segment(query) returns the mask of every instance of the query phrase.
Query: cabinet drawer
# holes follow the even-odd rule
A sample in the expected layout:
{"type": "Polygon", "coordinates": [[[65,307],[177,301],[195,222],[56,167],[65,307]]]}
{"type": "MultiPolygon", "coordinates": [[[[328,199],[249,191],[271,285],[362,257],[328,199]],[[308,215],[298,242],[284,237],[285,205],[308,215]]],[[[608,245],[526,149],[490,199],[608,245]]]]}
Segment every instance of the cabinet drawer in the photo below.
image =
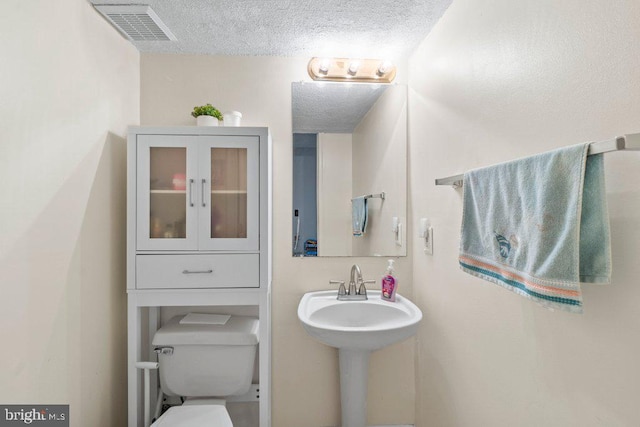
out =
{"type": "Polygon", "coordinates": [[[136,289],[195,288],[259,288],[259,254],[212,254],[192,255],[136,255],[136,289]]]}

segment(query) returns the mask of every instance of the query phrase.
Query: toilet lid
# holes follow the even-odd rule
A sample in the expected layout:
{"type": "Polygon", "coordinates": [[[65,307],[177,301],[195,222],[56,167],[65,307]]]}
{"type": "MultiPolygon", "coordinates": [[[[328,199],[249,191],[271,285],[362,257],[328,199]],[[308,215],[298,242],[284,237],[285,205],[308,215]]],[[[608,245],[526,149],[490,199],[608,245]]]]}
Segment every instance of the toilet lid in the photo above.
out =
{"type": "Polygon", "coordinates": [[[201,427],[205,426],[210,427],[234,427],[224,405],[188,405],[186,406],[174,406],[167,410],[157,421],[153,423],[151,427],[201,427]]]}

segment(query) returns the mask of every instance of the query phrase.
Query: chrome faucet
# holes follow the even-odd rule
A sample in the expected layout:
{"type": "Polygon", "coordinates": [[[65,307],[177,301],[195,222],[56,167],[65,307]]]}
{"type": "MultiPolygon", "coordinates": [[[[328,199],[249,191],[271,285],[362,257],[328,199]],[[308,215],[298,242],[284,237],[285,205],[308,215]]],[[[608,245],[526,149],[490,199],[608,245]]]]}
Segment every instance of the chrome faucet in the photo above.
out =
{"type": "MultiPolygon", "coordinates": [[[[351,269],[349,285],[347,295],[355,295],[360,292],[356,288],[356,283],[361,284],[362,282],[362,276],[360,267],[356,264],[354,264],[351,269]]],[[[366,296],[366,289],[365,294],[366,296]]]]}
{"type": "Polygon", "coordinates": [[[367,283],[375,283],[375,280],[363,280],[361,270],[358,265],[354,264],[351,269],[350,280],[348,288],[345,288],[344,281],[330,280],[330,284],[338,284],[339,286],[337,299],[340,300],[350,301],[359,300],[367,300],[367,293],[365,285],[367,283]]]}

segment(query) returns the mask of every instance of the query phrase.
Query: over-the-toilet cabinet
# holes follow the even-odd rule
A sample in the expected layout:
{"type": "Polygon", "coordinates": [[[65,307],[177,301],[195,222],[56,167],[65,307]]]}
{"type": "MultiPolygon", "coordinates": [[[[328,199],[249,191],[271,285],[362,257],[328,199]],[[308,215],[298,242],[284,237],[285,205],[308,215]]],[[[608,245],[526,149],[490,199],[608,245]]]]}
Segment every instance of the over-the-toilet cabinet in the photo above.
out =
{"type": "MultiPolygon", "coordinates": [[[[257,313],[259,320],[259,383],[253,386],[261,392],[233,398],[237,401],[259,401],[260,427],[270,427],[270,287],[271,281],[270,146],[268,129],[261,127],[131,127],[128,134],[127,243],[128,347],[128,427],[141,427],[143,423],[142,374],[135,366],[141,361],[155,361],[157,356],[149,342],[162,323],[163,311],[222,310],[226,313],[257,313]]],[[[155,409],[156,394],[151,393],[150,404],[155,409]]],[[[158,385],[153,375],[150,382],[158,385]]]]}
{"type": "Polygon", "coordinates": [[[139,128],[137,132],[130,135],[130,144],[135,144],[135,202],[135,234],[135,289],[208,288],[260,288],[260,253],[266,248],[264,223],[266,194],[261,194],[265,179],[262,174],[267,154],[266,129],[262,128],[188,128],[193,134],[169,133],[145,133],[145,128],[139,128]]]}

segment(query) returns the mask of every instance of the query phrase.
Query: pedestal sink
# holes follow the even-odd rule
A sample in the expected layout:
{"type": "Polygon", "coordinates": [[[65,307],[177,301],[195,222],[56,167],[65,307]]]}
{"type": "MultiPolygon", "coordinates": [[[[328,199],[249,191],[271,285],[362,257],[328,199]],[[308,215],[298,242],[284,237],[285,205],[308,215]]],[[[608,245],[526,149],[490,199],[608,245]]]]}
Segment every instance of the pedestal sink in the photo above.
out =
{"type": "Polygon", "coordinates": [[[369,355],[373,351],[406,339],[415,334],[418,324],[422,318],[422,311],[411,302],[397,293],[395,303],[381,300],[379,291],[368,291],[368,300],[358,301],[337,301],[337,291],[319,291],[305,294],[300,301],[298,308],[298,316],[305,330],[315,339],[327,345],[338,348],[339,358],[342,417],[342,427],[366,427],[366,399],[369,355]]]}

